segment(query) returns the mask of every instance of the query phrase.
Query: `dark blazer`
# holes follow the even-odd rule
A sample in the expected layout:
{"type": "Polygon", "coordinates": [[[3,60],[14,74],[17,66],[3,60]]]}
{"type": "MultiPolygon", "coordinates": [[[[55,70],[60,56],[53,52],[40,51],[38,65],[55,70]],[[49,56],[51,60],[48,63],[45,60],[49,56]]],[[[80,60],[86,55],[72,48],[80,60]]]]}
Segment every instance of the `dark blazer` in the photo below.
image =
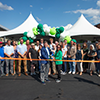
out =
{"type": "MultiPolygon", "coordinates": [[[[49,59],[49,56],[45,47],[44,46],[41,50],[41,59],[49,59]]],[[[42,64],[45,64],[49,62],[45,60],[46,61],[41,61],[42,64]]],[[[50,55],[52,53],[48,47],[47,46],[49,53],[50,55]]]]}

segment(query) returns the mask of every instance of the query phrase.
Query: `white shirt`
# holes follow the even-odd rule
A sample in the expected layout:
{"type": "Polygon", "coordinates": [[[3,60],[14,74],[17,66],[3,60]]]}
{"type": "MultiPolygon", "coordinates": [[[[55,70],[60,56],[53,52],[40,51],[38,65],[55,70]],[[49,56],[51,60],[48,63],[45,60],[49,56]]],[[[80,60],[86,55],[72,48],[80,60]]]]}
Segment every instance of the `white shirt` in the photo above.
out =
{"type": "Polygon", "coordinates": [[[8,53],[6,54],[11,55],[13,53],[14,55],[14,50],[13,46],[9,45],[11,46],[6,45],[4,48],[4,53],[8,53]]]}
{"type": "Polygon", "coordinates": [[[66,47],[62,48],[62,57],[63,55],[65,59],[66,57],[67,59],[67,54],[64,56],[64,55],[67,50],[67,48],[66,47]]]}
{"type": "Polygon", "coordinates": [[[48,54],[48,58],[50,54],[49,55],[49,51],[47,47],[46,50],[48,54]]]}
{"type": "Polygon", "coordinates": [[[35,49],[37,52],[39,49],[39,45],[37,46],[36,44],[35,49]]]}
{"type": "Polygon", "coordinates": [[[53,45],[56,45],[53,43],[51,44],[50,45],[50,50],[54,49],[53,48],[53,45]]]}

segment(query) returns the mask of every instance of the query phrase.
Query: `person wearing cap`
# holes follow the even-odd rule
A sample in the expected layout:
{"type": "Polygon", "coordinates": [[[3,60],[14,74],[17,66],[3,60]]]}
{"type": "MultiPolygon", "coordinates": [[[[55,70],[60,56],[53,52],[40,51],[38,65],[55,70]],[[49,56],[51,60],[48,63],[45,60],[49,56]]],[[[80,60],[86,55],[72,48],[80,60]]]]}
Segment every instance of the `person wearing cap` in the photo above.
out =
{"type": "MultiPolygon", "coordinates": [[[[4,53],[7,58],[13,58],[14,53],[14,49],[12,45],[11,46],[11,41],[9,40],[8,39],[7,44],[4,48],[4,53]]],[[[11,75],[14,75],[13,70],[13,60],[9,59],[4,60],[6,61],[6,76],[10,75],[9,74],[9,62],[10,64],[10,69],[11,75]]]]}
{"type": "Polygon", "coordinates": [[[4,73],[4,60],[1,58],[4,57],[4,51],[3,42],[0,42],[0,64],[1,76],[2,76],[6,75],[4,73]]]}
{"type": "Polygon", "coordinates": [[[37,66],[37,61],[31,59],[37,59],[37,53],[35,49],[35,44],[33,42],[31,45],[32,48],[29,49],[29,57],[31,64],[31,75],[36,75],[35,70],[34,72],[35,69],[36,64],[37,66]]]}
{"type": "MultiPolygon", "coordinates": [[[[77,52],[76,48],[74,44],[74,42],[75,41],[71,40],[71,46],[68,46],[68,52],[67,50],[68,60],[75,60],[76,58],[76,52],[77,52]]],[[[70,73],[75,74],[76,70],[75,66],[75,62],[69,62],[69,65],[70,69],[69,74],[72,74],[70,73]]]]}
{"type": "MultiPolygon", "coordinates": [[[[20,42],[21,43],[17,46],[18,58],[23,58],[24,59],[25,58],[26,59],[27,46],[24,44],[23,43],[23,39],[21,39],[20,42]]],[[[24,70],[26,76],[28,76],[27,71],[27,61],[25,60],[23,60],[24,70]]],[[[21,76],[21,60],[19,60],[18,63],[18,71],[19,69],[18,74],[19,72],[18,76],[21,76]]]]}

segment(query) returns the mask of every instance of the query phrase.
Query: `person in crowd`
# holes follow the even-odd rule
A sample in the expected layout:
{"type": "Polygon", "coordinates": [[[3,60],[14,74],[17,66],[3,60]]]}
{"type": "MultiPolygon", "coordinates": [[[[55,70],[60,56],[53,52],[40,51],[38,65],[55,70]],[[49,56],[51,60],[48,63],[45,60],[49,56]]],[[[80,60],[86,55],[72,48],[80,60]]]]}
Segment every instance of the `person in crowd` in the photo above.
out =
{"type": "MultiPolygon", "coordinates": [[[[97,56],[97,54],[94,48],[94,45],[92,43],[90,46],[90,49],[88,53],[89,60],[95,61],[93,60],[95,60],[95,56],[97,56]]],[[[92,76],[93,71],[95,71],[96,70],[95,65],[95,63],[93,62],[89,62],[90,75],[92,76]]]]}
{"type": "MultiPolygon", "coordinates": [[[[96,51],[97,53],[96,60],[100,61],[100,45],[99,43],[98,48],[96,51]]],[[[100,63],[97,63],[97,68],[99,73],[98,75],[100,78],[100,63]]]]}
{"type": "MultiPolygon", "coordinates": [[[[62,47],[63,45],[62,50],[62,58],[63,60],[67,60],[67,49],[64,41],[63,43],[62,47]]],[[[67,62],[63,62],[62,66],[62,70],[61,74],[64,75],[66,75],[67,69],[67,62]]]]}
{"type": "MultiPolygon", "coordinates": [[[[67,53],[69,61],[70,60],[75,60],[76,58],[76,48],[73,41],[71,39],[71,46],[68,46],[68,53],[67,53]]],[[[69,65],[70,69],[69,74],[72,74],[70,73],[75,74],[76,70],[75,62],[69,62],[69,65]]]]}
{"type": "MultiPolygon", "coordinates": [[[[78,43],[77,47],[76,60],[82,60],[83,58],[83,50],[81,49],[81,45],[79,44],[78,43]]],[[[82,62],[77,62],[77,66],[78,70],[77,74],[82,75],[83,69],[82,62]]]]}
{"type": "MultiPolygon", "coordinates": [[[[56,65],[56,68],[58,73],[58,77],[56,81],[57,83],[61,82],[61,71],[62,63],[64,62],[60,61],[55,61],[56,65]]],[[[62,55],[61,46],[59,45],[58,44],[57,49],[54,55],[54,59],[58,60],[62,60],[62,55]]]]}
{"type": "MultiPolygon", "coordinates": [[[[13,58],[14,53],[14,49],[12,45],[11,46],[11,41],[9,40],[7,40],[7,44],[4,48],[4,53],[7,58],[13,58]]],[[[9,59],[6,59],[6,76],[10,75],[9,74],[9,62],[10,64],[10,72],[12,76],[14,75],[13,70],[13,60],[9,59]]]]}
{"type": "Polygon", "coordinates": [[[99,49],[98,48],[98,41],[96,41],[95,44],[95,50],[99,49]]]}
{"type": "Polygon", "coordinates": [[[66,49],[68,45],[67,43],[67,40],[64,40],[65,45],[66,49]]]}
{"type": "Polygon", "coordinates": [[[37,61],[31,59],[37,59],[37,53],[35,49],[35,44],[33,42],[31,45],[32,48],[29,49],[29,56],[31,64],[31,75],[36,75],[35,70],[35,66],[37,65],[37,61]]]}
{"type": "Polygon", "coordinates": [[[61,41],[60,43],[61,49],[63,46],[63,41],[61,41]]]}
{"type": "MultiPolygon", "coordinates": [[[[53,61],[50,61],[50,62],[49,75],[52,74],[50,73],[54,74],[53,68],[54,66],[52,65],[54,65],[53,61]]],[[[50,45],[49,45],[51,52],[54,48],[53,47],[53,45],[56,45],[53,43],[53,39],[51,37],[50,40],[50,45]]],[[[50,58],[53,59],[52,56],[54,55],[53,51],[50,58]]]]}
{"type": "MultiPolygon", "coordinates": [[[[55,61],[52,61],[53,73],[53,75],[57,74],[56,65],[55,66],[55,61]]],[[[53,47],[51,51],[52,53],[52,59],[56,51],[56,47],[55,44],[51,47],[53,47]]]]}
{"type": "MultiPolygon", "coordinates": [[[[28,40],[26,40],[26,44],[27,48],[26,57],[29,58],[29,49],[31,48],[30,41],[28,40]]],[[[31,61],[27,60],[27,67],[29,73],[30,71],[30,62],[31,61]]]]}
{"type": "MultiPolygon", "coordinates": [[[[17,48],[16,43],[16,41],[14,41],[12,42],[14,50],[14,55],[13,56],[14,58],[18,58],[17,48]]],[[[15,76],[16,72],[15,70],[17,67],[17,72],[18,70],[18,61],[16,60],[14,60],[13,65],[14,74],[15,76]],[[16,67],[16,68],[15,68],[15,67],[16,67]]]]}
{"type": "Polygon", "coordinates": [[[58,45],[59,44],[58,41],[55,41],[56,49],[58,45]]]}
{"type": "MultiPolygon", "coordinates": [[[[98,73],[99,69],[98,68],[98,63],[95,63],[96,71],[96,72],[93,73],[98,73]]],[[[98,41],[96,41],[94,47],[95,45],[95,49],[97,52],[98,48],[98,41]]],[[[97,60],[97,56],[95,56],[95,60],[97,60]]]]}
{"type": "MultiPolygon", "coordinates": [[[[48,74],[50,65],[49,66],[49,61],[45,60],[43,61],[41,61],[41,69],[40,76],[42,84],[45,85],[45,83],[46,85],[45,80],[49,82],[50,82],[48,78],[48,74]]],[[[47,41],[45,41],[44,46],[41,50],[41,59],[50,59],[50,56],[51,52],[49,48],[48,49],[48,45],[47,41]]]]}
{"type": "Polygon", "coordinates": [[[100,44],[100,38],[98,41],[98,44],[100,44]]]}
{"type": "Polygon", "coordinates": [[[0,41],[0,67],[1,73],[1,77],[5,75],[4,72],[4,59],[1,58],[4,57],[4,51],[3,42],[0,41]]]}
{"type": "Polygon", "coordinates": [[[53,45],[56,45],[53,43],[53,39],[51,38],[50,38],[50,43],[49,47],[50,45],[50,50],[54,49],[53,48],[53,45]]]}
{"type": "MultiPolygon", "coordinates": [[[[41,45],[39,46],[38,55],[38,59],[41,59],[41,50],[43,46],[41,45]]],[[[39,73],[41,69],[41,61],[39,61],[39,73]]]]}
{"type": "MultiPolygon", "coordinates": [[[[18,58],[22,58],[26,59],[27,46],[24,44],[23,43],[23,39],[21,39],[20,42],[21,43],[17,46],[18,58]]],[[[27,71],[27,61],[25,60],[23,60],[24,70],[26,76],[28,76],[27,71]]],[[[21,60],[19,60],[18,63],[18,71],[19,69],[18,73],[19,71],[18,76],[21,76],[21,60]]]]}
{"type": "Polygon", "coordinates": [[[42,37],[40,40],[40,45],[44,46],[44,41],[42,37]]]}
{"type": "Polygon", "coordinates": [[[36,41],[35,50],[38,51],[39,49],[39,41],[36,41]]]}
{"type": "MultiPolygon", "coordinates": [[[[83,51],[83,60],[88,60],[88,54],[87,56],[88,52],[87,43],[85,41],[83,44],[83,49],[82,47],[83,51]]],[[[88,63],[87,62],[83,62],[83,72],[87,72],[88,67],[88,63]]]]}

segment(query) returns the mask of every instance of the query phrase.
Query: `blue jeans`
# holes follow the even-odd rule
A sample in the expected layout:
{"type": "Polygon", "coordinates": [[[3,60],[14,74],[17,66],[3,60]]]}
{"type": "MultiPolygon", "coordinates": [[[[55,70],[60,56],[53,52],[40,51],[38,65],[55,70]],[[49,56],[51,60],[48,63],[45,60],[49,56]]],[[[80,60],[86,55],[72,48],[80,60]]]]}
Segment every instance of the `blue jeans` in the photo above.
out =
{"type": "MultiPolygon", "coordinates": [[[[75,62],[69,62],[70,71],[72,72],[76,72],[76,69],[75,62]]],[[[76,59],[68,58],[68,60],[74,60],[76,59]]]]}
{"type": "Polygon", "coordinates": [[[39,73],[41,69],[41,61],[39,61],[39,73]]]}
{"type": "MultiPolygon", "coordinates": [[[[67,62],[64,62],[63,66],[62,64],[62,71],[65,72],[67,71],[67,62]]],[[[67,58],[64,58],[64,60],[67,60],[67,58]]]]}

